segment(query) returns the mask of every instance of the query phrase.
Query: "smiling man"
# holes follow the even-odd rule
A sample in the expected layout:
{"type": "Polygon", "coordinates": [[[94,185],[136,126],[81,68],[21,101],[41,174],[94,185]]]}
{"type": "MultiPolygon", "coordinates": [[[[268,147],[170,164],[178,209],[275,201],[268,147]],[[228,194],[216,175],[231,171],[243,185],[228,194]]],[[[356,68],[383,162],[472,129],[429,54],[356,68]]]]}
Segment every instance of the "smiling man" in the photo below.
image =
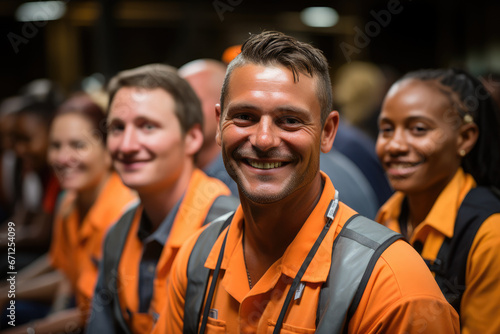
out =
{"type": "Polygon", "coordinates": [[[221,181],[207,176],[194,165],[195,157],[203,143],[203,116],[199,100],[187,82],[178,76],[177,71],[172,67],[156,64],[121,72],[112,79],[109,86],[110,100],[107,120],[109,133],[107,143],[115,168],[125,185],[137,191],[141,204],[125,213],[107,235],[90,317],[87,328],[88,333],[149,333],[164,303],[166,279],[174,258],[180,247],[189,236],[213,218],[235,208],[238,201],[228,196],[231,192],[221,181]]]}
{"type": "Polygon", "coordinates": [[[320,153],[329,151],[334,140],[339,120],[338,112],[331,110],[332,98],[327,61],[319,50],[278,32],[266,32],[251,36],[243,45],[241,54],[229,65],[217,111],[219,123],[217,139],[221,147],[226,168],[238,185],[241,204],[232,218],[212,224],[188,241],[181,249],[173,265],[167,290],[167,302],[154,333],[285,333],[440,333],[458,333],[458,318],[456,312],[447,303],[419,255],[395,233],[361,216],[340,201],[343,193],[338,194],[328,176],[320,171],[319,161],[320,153]]]}

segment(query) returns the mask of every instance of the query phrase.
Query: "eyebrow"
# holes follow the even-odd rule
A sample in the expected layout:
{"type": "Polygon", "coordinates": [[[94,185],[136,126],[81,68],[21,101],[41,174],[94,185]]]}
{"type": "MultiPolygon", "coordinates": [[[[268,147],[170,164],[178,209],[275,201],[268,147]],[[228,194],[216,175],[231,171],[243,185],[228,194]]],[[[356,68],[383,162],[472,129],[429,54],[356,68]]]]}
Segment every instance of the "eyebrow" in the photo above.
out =
{"type": "MultiPolygon", "coordinates": [[[[297,114],[301,114],[309,116],[311,113],[307,110],[296,106],[290,105],[282,105],[275,109],[277,111],[281,113],[285,113],[290,112],[297,114]]],[[[227,110],[228,114],[229,112],[233,112],[235,110],[259,110],[263,109],[251,103],[241,102],[243,103],[238,103],[231,105],[228,106],[227,110]]]]}
{"type": "Polygon", "coordinates": [[[108,126],[113,123],[116,122],[123,122],[120,118],[114,117],[112,118],[107,118],[106,121],[106,126],[108,126]]]}
{"type": "MultiPolygon", "coordinates": [[[[411,122],[415,121],[424,120],[430,122],[435,123],[435,120],[432,119],[425,116],[411,116],[407,118],[406,117],[404,121],[407,122],[411,122]]],[[[394,121],[387,117],[383,117],[378,119],[378,122],[388,122],[392,123],[394,121]]]]}

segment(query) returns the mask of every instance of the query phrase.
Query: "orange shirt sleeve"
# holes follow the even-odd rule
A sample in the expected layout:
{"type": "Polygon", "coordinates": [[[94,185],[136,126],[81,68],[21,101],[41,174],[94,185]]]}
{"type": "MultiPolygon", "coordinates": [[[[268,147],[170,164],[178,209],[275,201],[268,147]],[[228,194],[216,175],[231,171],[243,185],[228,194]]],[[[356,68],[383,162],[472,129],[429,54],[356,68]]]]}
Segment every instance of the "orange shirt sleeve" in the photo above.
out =
{"type": "Polygon", "coordinates": [[[475,237],[469,253],[466,272],[466,289],[462,297],[461,312],[462,334],[467,334],[480,333],[485,334],[492,333],[500,333],[500,258],[499,254],[500,248],[500,214],[494,214],[484,221],[477,233],[475,237]]]}
{"type": "Polygon", "coordinates": [[[70,239],[77,238],[71,232],[71,222],[66,221],[74,219],[75,213],[72,207],[73,195],[67,192],[66,192],[61,200],[61,203],[57,213],[54,219],[51,244],[49,251],[49,257],[52,267],[56,268],[62,271],[67,275],[69,274],[69,268],[72,261],[68,256],[72,248],[67,245],[72,241],[70,239]]]}

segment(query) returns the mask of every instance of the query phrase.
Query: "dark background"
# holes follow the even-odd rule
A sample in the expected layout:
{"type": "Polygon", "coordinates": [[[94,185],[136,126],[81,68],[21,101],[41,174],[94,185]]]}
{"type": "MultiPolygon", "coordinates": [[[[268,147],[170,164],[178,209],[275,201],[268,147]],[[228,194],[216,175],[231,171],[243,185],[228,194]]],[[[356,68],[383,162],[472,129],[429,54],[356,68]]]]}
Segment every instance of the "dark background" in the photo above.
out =
{"type": "Polygon", "coordinates": [[[44,77],[55,80],[68,92],[82,79],[95,73],[102,73],[107,78],[120,70],[154,62],[160,62],[178,66],[197,58],[221,58],[223,51],[229,46],[242,43],[250,32],[255,33],[264,30],[279,30],[315,45],[324,51],[333,71],[348,61],[340,46],[350,45],[357,50],[349,56],[350,60],[366,60],[392,69],[399,74],[419,68],[453,66],[466,67],[475,74],[500,71],[500,4],[484,1],[377,0],[365,1],[288,1],[256,0],[200,0],[182,1],[152,0],[143,1],[117,0],[67,0],[67,14],[57,21],[24,23],[15,21],[14,12],[22,2],[18,0],[1,0],[0,5],[0,98],[16,94],[21,86],[33,79],[44,77]],[[303,8],[314,5],[329,6],[338,10],[340,22],[332,28],[310,28],[300,22],[299,13],[303,8]],[[400,13],[391,15],[389,23],[382,26],[376,22],[373,13],[381,13],[399,2],[400,13]],[[218,2],[226,5],[228,9],[220,16],[214,6],[218,2]],[[362,44],[357,31],[367,32],[368,27],[373,28],[362,44]],[[11,40],[14,35],[23,38],[16,51],[11,40]]]}

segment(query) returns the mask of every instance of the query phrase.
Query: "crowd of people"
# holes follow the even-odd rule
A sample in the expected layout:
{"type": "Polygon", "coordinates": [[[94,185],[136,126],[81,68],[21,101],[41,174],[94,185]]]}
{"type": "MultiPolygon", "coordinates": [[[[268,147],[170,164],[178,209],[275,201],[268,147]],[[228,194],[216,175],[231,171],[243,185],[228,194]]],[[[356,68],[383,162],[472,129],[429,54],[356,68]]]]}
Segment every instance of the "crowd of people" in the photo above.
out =
{"type": "Polygon", "coordinates": [[[105,86],[105,97],[79,89],[65,97],[55,84],[45,79],[35,80],[0,104],[0,244],[6,255],[10,247],[8,233],[15,227],[16,298],[9,295],[8,262],[1,263],[0,306],[2,310],[1,333],[464,333],[499,333],[500,285],[500,115],[495,82],[455,68],[427,69],[411,72],[388,84],[381,70],[372,64],[357,62],[341,68],[331,82],[329,65],[321,50],[282,33],[269,31],[251,35],[229,60],[197,59],[177,68],[163,64],[149,64],[116,73],[105,86]],[[15,323],[7,316],[13,299],[15,303],[15,323]]]}

